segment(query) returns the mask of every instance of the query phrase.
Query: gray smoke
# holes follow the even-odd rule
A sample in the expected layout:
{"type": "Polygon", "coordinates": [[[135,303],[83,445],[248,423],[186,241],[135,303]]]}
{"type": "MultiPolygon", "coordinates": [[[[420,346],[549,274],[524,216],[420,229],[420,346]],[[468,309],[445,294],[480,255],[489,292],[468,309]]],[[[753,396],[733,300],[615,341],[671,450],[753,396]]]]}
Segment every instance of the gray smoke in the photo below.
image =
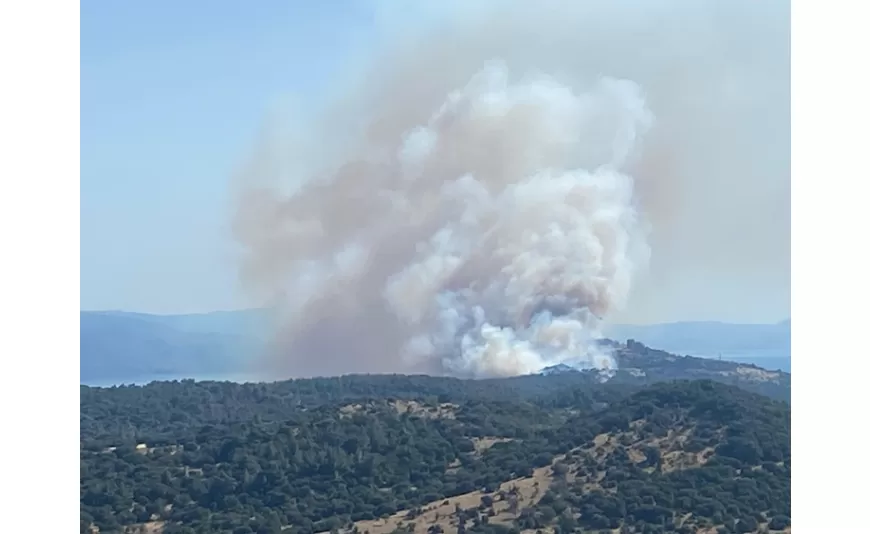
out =
{"type": "Polygon", "coordinates": [[[434,12],[435,27],[388,31],[385,45],[364,71],[365,82],[348,85],[330,109],[297,128],[298,136],[267,138],[242,176],[235,230],[245,252],[241,276],[252,297],[270,302],[280,316],[266,369],[281,376],[365,372],[425,372],[477,377],[530,373],[557,362],[592,367],[614,366],[610,356],[595,344],[605,320],[626,311],[634,292],[649,306],[657,273],[746,266],[744,252],[754,250],[757,270],[767,270],[788,256],[788,4],[778,2],[639,2],[517,2],[448,4],[434,12]],[[729,240],[734,227],[747,228],[742,241],[729,240]]]}

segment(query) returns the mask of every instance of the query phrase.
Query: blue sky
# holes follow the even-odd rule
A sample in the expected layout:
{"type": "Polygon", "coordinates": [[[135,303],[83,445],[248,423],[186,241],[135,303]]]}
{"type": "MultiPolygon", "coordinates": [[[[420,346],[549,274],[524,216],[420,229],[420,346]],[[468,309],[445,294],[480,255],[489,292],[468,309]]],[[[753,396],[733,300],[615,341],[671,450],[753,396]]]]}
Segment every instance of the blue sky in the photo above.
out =
{"type": "Polygon", "coordinates": [[[242,3],[237,1],[173,2],[161,0],[148,2],[82,2],[81,15],[81,307],[85,309],[122,309],[155,312],[180,312],[238,307],[228,228],[230,204],[227,185],[233,172],[248,154],[269,109],[288,97],[314,103],[347,58],[370,44],[374,18],[363,2],[342,1],[242,3]]]}

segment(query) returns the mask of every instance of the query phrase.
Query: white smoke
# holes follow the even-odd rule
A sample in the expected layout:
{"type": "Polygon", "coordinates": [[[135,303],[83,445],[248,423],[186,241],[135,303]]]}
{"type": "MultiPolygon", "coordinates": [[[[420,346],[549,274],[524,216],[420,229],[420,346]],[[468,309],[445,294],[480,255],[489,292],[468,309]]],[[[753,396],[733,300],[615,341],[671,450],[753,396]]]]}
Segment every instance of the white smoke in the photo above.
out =
{"type": "Polygon", "coordinates": [[[625,303],[635,270],[644,265],[646,250],[643,228],[634,207],[632,179],[619,171],[635,152],[639,138],[653,122],[638,87],[630,82],[603,78],[580,93],[544,75],[528,75],[512,83],[506,64],[492,60],[464,86],[449,94],[426,122],[407,131],[396,147],[376,147],[366,169],[352,175],[352,184],[338,175],[302,186],[289,200],[303,210],[284,214],[280,228],[271,228],[276,254],[290,254],[279,276],[288,282],[289,328],[309,319],[331,321],[331,311],[320,309],[324,296],[341,292],[348,301],[359,299],[359,287],[381,288],[380,298],[361,302],[360,313],[371,307],[385,307],[394,317],[382,327],[404,332],[405,342],[395,360],[417,368],[433,368],[460,375],[495,376],[533,372],[557,363],[591,366],[614,365],[594,341],[600,336],[598,318],[625,303]],[[329,233],[328,221],[335,217],[349,217],[346,234],[329,233]],[[399,236],[403,245],[386,254],[378,245],[399,236]],[[342,196],[347,205],[331,203],[342,196]]]}
{"type": "MultiPolygon", "coordinates": [[[[616,365],[596,341],[601,335],[602,321],[623,310],[648,262],[667,239],[675,217],[687,212],[681,194],[703,200],[697,180],[724,175],[736,168],[737,153],[762,161],[755,153],[721,135],[711,140],[728,149],[720,155],[703,143],[704,121],[726,112],[704,108],[714,85],[707,59],[667,53],[674,31],[651,7],[627,18],[599,7],[586,14],[562,4],[565,19],[515,5],[488,26],[472,22],[458,26],[452,40],[421,38],[422,48],[403,41],[369,71],[376,82],[311,125],[308,133],[323,146],[277,142],[244,173],[236,222],[237,237],[247,251],[241,274],[253,296],[270,300],[281,315],[268,367],[274,372],[292,376],[354,372],[423,372],[473,376],[502,376],[534,372],[556,363],[602,368],[616,365]],[[633,35],[654,35],[660,25],[661,49],[626,52],[633,35]],[[534,28],[549,29],[545,46],[521,39],[534,28]],[[547,46],[580,40],[585,46],[554,53],[547,46]],[[281,192],[275,182],[290,173],[293,177],[290,189],[281,192]],[[670,73],[680,78],[682,87],[665,78],[670,73]]],[[[695,19],[705,21],[710,14],[696,7],[695,19]]],[[[729,176],[736,188],[740,180],[745,174],[729,176]]],[[[707,35],[694,26],[691,36],[707,35]]]]}
{"type": "Polygon", "coordinates": [[[638,87],[629,82],[604,79],[580,94],[548,77],[534,75],[511,85],[506,65],[492,61],[461,90],[451,93],[443,106],[425,125],[408,134],[396,160],[402,170],[399,189],[389,192],[406,201],[397,204],[400,220],[427,212],[425,227],[436,229],[417,244],[413,261],[387,280],[384,294],[394,313],[416,333],[406,349],[413,359],[439,358],[446,370],[462,375],[499,375],[535,372],[546,366],[568,362],[590,366],[613,365],[594,342],[600,335],[597,318],[624,304],[636,269],[643,266],[646,250],[643,232],[634,209],[632,179],[618,172],[636,148],[638,138],[651,124],[638,87]],[[417,199],[435,199],[429,210],[417,199]],[[495,169],[480,165],[495,162],[495,169]],[[490,152],[481,159],[479,150],[490,152]]]}

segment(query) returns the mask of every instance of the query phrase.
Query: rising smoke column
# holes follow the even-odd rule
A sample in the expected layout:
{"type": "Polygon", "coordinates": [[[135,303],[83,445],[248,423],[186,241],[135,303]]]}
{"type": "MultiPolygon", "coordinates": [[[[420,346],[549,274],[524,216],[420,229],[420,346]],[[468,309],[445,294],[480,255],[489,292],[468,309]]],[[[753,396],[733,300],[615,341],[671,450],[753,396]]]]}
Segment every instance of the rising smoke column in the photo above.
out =
{"type": "Polygon", "coordinates": [[[325,112],[291,126],[292,139],[276,136],[258,144],[252,163],[242,171],[234,230],[244,252],[240,277],[255,306],[268,301],[276,310],[277,327],[269,357],[255,363],[269,378],[354,372],[422,372],[480,376],[521,372],[566,359],[606,366],[607,358],[589,349],[602,321],[646,322],[701,317],[711,310],[742,314],[760,308],[758,295],[789,296],[789,96],[788,1],[667,0],[594,2],[554,0],[454,2],[400,4],[434,11],[430,31],[409,23],[396,2],[376,2],[400,30],[383,34],[383,48],[370,55],[360,78],[337,83],[325,112]],[[576,240],[590,243],[589,249],[568,244],[576,240]]]}
{"type": "Polygon", "coordinates": [[[451,93],[444,105],[426,124],[406,137],[398,159],[413,187],[420,186],[435,200],[436,231],[427,239],[416,244],[416,255],[409,265],[388,279],[384,294],[394,313],[417,333],[407,347],[406,355],[422,361],[436,357],[447,371],[471,376],[511,375],[538,371],[544,366],[568,362],[589,366],[613,365],[593,342],[600,335],[597,319],[626,302],[633,273],[644,258],[643,234],[633,204],[631,178],[618,172],[635,148],[637,138],[652,122],[637,87],[629,82],[604,79],[580,94],[542,75],[510,84],[508,71],[502,63],[489,63],[464,89],[451,93]]]}
{"type": "Polygon", "coordinates": [[[629,81],[601,78],[580,93],[545,75],[527,73],[513,78],[504,62],[490,61],[464,86],[450,92],[426,120],[390,142],[382,142],[343,164],[335,174],[309,181],[285,199],[266,193],[256,202],[250,198],[241,237],[251,250],[247,275],[279,293],[277,302],[284,316],[276,351],[291,360],[327,362],[336,351],[353,353],[337,359],[386,363],[382,370],[419,370],[469,376],[503,376],[533,372],[556,363],[601,367],[614,365],[594,341],[600,337],[599,319],[625,303],[635,271],[644,265],[647,252],[643,227],[634,206],[632,179],[621,171],[637,150],[639,138],[653,123],[639,87],[629,81]]]}

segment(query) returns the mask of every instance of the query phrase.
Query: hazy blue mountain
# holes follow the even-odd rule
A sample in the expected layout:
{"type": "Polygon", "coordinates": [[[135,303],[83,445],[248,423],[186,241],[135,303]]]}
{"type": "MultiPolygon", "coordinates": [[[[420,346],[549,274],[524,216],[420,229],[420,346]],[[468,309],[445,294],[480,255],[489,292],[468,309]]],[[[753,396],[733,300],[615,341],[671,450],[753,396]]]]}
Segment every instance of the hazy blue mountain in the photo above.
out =
{"type": "Polygon", "coordinates": [[[249,311],[167,316],[109,311],[109,312],[80,312],[80,383],[92,385],[105,385],[121,383],[139,383],[157,379],[222,377],[229,378],[243,371],[245,364],[259,348],[265,323],[261,312],[249,311]]]}
{"type": "Polygon", "coordinates": [[[219,311],[204,313],[161,315],[120,311],[103,311],[81,312],[82,315],[120,317],[166,326],[180,331],[192,333],[215,333],[248,336],[252,335],[257,336],[265,334],[268,323],[268,315],[264,310],[251,309],[247,310],[219,311]]]}
{"type": "Polygon", "coordinates": [[[715,358],[720,357],[724,360],[752,363],[761,367],[776,370],[790,371],[790,319],[778,323],[768,324],[739,324],[716,322],[681,322],[646,325],[616,325],[609,328],[607,332],[608,337],[621,341],[632,339],[652,347],[676,354],[715,358]]]}
{"type": "Polygon", "coordinates": [[[560,363],[546,368],[537,374],[505,380],[509,382],[534,382],[545,379],[549,385],[556,386],[567,383],[614,383],[644,385],[675,380],[695,380],[704,379],[734,385],[743,389],[781,400],[790,402],[791,376],[789,372],[778,370],[768,370],[751,363],[672,354],[666,351],[648,347],[640,342],[632,340],[626,343],[608,342],[617,365],[614,370],[587,370],[560,363]]]}

